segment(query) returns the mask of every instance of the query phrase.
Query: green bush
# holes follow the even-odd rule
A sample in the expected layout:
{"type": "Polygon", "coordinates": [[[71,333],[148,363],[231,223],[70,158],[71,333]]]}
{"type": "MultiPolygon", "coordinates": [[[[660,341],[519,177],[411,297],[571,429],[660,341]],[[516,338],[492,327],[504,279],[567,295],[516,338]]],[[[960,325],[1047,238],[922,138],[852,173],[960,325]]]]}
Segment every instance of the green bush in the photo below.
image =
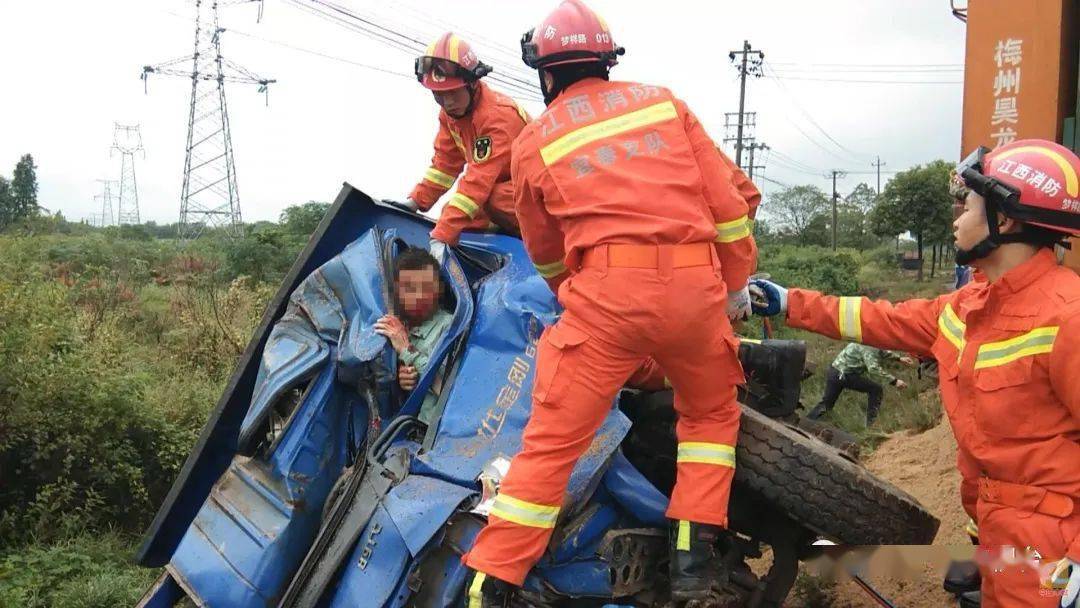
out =
{"type": "Polygon", "coordinates": [[[31,534],[47,540],[72,532],[57,524],[62,520],[74,527],[107,525],[116,522],[141,528],[167,490],[184,457],[176,448],[188,435],[146,407],[143,398],[148,378],[132,372],[124,358],[124,338],[111,318],[99,323],[92,339],[82,333],[63,284],[35,279],[12,284],[0,279],[0,353],[5,364],[0,372],[0,467],[10,475],[0,487],[0,539],[24,539],[31,534]]]}
{"type": "Polygon", "coordinates": [[[111,608],[135,605],[142,594],[150,585],[156,575],[155,571],[135,566],[130,561],[133,538],[107,532],[103,534],[80,534],[69,540],[48,545],[35,543],[5,555],[0,553],[0,606],[35,608],[63,607],[68,608],[111,608]]]}
{"type": "Polygon", "coordinates": [[[823,247],[798,247],[789,245],[774,247],[760,252],[758,267],[760,271],[769,273],[781,285],[814,289],[825,293],[841,295],[854,294],[858,292],[857,274],[862,261],[861,255],[856,250],[842,249],[836,251],[823,247]]]}
{"type": "Polygon", "coordinates": [[[242,276],[246,276],[257,282],[280,282],[284,277],[307,241],[307,235],[299,235],[287,232],[274,225],[258,227],[240,239],[222,241],[220,246],[224,252],[225,261],[223,278],[230,280],[242,276]]]}
{"type": "Polygon", "coordinates": [[[111,241],[99,235],[64,239],[49,237],[0,237],[0,369],[0,490],[0,546],[36,539],[43,542],[66,538],[78,530],[118,527],[131,531],[143,529],[164,497],[259,319],[273,287],[240,279],[220,285],[213,266],[193,257],[168,257],[151,243],[111,241]],[[97,263],[118,250],[130,254],[104,269],[97,263]]]}

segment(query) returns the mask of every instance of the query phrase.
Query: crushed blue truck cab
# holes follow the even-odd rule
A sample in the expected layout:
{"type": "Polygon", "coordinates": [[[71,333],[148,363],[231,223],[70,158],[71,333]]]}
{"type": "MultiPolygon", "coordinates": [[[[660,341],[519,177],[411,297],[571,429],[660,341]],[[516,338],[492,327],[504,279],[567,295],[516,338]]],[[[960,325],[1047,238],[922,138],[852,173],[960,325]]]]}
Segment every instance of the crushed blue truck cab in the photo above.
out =
{"type": "MultiPolygon", "coordinates": [[[[407,395],[396,386],[396,356],[371,325],[391,308],[390,261],[404,246],[426,247],[431,220],[376,201],[346,184],[272,301],[213,414],[140,547],[137,562],[165,570],[139,604],[148,608],[172,606],[184,598],[198,606],[260,607],[275,606],[445,606],[461,604],[466,572],[460,561],[484,523],[484,488],[478,479],[517,453],[531,406],[530,394],[539,335],[558,318],[559,306],[515,237],[467,233],[443,260],[444,306],[454,317],[417,388],[407,395]],[[416,419],[424,394],[441,369],[445,379],[434,422],[428,428],[416,419]]],[[[595,604],[662,604],[666,576],[660,568],[666,558],[666,494],[627,456],[641,451],[625,445],[633,423],[618,401],[572,475],[561,520],[546,554],[530,575],[521,594],[523,604],[547,605],[571,598],[595,604]]],[[[732,500],[733,521],[743,522],[744,548],[735,560],[754,555],[760,539],[776,547],[805,547],[831,530],[761,504],[768,492],[751,484],[741,507],[732,500]]],[[[799,552],[792,549],[790,559],[762,581],[741,567],[733,571],[732,596],[756,606],[779,605],[793,581],[799,552]]]]}

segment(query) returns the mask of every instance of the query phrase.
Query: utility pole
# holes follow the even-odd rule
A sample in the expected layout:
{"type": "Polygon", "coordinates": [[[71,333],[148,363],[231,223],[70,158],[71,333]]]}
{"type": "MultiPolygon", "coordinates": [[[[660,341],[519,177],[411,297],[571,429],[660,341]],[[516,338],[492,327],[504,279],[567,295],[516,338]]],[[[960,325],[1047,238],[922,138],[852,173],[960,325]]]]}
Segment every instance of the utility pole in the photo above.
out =
{"type": "Polygon", "coordinates": [[[767,150],[770,148],[764,143],[754,143],[747,146],[749,153],[748,178],[753,182],[755,169],[764,169],[764,165],[755,165],[755,150],[767,150]]]}
{"type": "Polygon", "coordinates": [[[837,178],[846,176],[845,172],[838,170],[831,170],[832,186],[832,248],[834,252],[837,248],[838,232],[837,230],[838,222],[838,203],[839,195],[837,191],[836,182],[837,178]]]}
{"type": "Polygon", "coordinates": [[[275,80],[260,77],[223,57],[221,49],[222,37],[226,30],[219,26],[218,9],[220,0],[195,0],[195,32],[194,53],[186,57],[143,68],[144,87],[150,73],[182,77],[191,81],[191,95],[188,115],[186,151],[182,185],[179,225],[179,237],[185,240],[197,238],[205,227],[212,226],[222,227],[228,236],[241,237],[243,229],[225,88],[226,83],[255,84],[263,94],[275,80]],[[182,69],[179,64],[189,63],[191,69],[182,69]]]}
{"type": "Polygon", "coordinates": [[[145,152],[142,143],[140,125],[131,126],[114,123],[114,139],[110,154],[114,151],[118,151],[121,155],[121,168],[117,201],[117,224],[139,224],[140,220],[137,185],[136,181],[134,156],[135,152],[142,152],[145,159],[145,152]]]}
{"type": "MultiPolygon", "coordinates": [[[[729,143],[735,152],[745,151],[753,145],[756,139],[755,135],[756,125],[756,112],[746,111],[742,114],[735,112],[725,112],[725,118],[724,131],[725,135],[722,142],[726,149],[729,143]]],[[[737,165],[744,171],[748,172],[750,168],[744,163],[745,157],[739,156],[737,165]]]]}
{"type": "Polygon", "coordinates": [[[880,160],[880,156],[876,156],[876,163],[871,163],[872,166],[876,167],[877,173],[877,194],[881,194],[881,167],[886,164],[880,160]]]}
{"type": "Polygon", "coordinates": [[[737,68],[739,72],[740,80],[739,117],[737,131],[736,150],[736,166],[742,166],[743,132],[745,105],[746,79],[748,75],[760,78],[763,74],[761,66],[764,59],[764,53],[759,50],[754,50],[748,41],[744,40],[743,49],[729,52],[729,59],[736,62],[736,55],[741,55],[737,68]]]}

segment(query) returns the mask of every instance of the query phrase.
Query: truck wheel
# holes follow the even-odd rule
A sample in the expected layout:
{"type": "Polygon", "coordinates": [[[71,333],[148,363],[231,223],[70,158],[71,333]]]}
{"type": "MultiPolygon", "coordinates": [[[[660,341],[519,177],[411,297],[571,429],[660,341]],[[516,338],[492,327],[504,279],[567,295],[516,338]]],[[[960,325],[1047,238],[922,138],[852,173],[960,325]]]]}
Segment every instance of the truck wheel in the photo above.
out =
{"type": "Polygon", "coordinates": [[[744,407],[736,456],[736,483],[755,490],[808,528],[840,543],[864,545],[891,544],[931,544],[941,523],[907,493],[873,475],[861,466],[841,456],[835,449],[744,407]]]}
{"type": "MultiPolygon", "coordinates": [[[[892,544],[929,544],[935,536],[940,522],[907,493],[875,476],[835,448],[811,436],[808,432],[785,425],[743,405],[736,457],[736,468],[733,495],[743,491],[762,497],[811,531],[839,543],[863,545],[892,544]]],[[[662,491],[669,492],[674,480],[674,453],[675,449],[673,397],[670,391],[624,396],[621,407],[635,423],[624,443],[624,451],[633,464],[662,491]]]]}

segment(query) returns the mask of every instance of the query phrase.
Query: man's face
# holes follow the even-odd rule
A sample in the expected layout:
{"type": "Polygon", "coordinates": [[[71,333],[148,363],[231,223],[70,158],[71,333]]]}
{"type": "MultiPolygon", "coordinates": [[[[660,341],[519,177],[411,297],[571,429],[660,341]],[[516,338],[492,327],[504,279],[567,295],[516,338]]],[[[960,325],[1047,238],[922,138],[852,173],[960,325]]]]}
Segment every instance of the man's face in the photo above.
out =
{"type": "Polygon", "coordinates": [[[396,283],[396,292],[399,306],[403,314],[407,319],[415,324],[424,322],[433,315],[437,307],[441,288],[437,271],[431,267],[417,270],[403,270],[399,271],[396,283]]]}
{"type": "Polygon", "coordinates": [[[444,91],[432,91],[433,95],[436,101],[448,115],[454,118],[462,118],[468,108],[470,100],[470,94],[467,86],[444,91]]]}
{"type": "Polygon", "coordinates": [[[954,233],[957,248],[963,250],[969,250],[989,235],[985,213],[985,201],[982,196],[974,192],[970,192],[964,200],[962,207],[953,209],[957,216],[953,223],[954,233]]]}

